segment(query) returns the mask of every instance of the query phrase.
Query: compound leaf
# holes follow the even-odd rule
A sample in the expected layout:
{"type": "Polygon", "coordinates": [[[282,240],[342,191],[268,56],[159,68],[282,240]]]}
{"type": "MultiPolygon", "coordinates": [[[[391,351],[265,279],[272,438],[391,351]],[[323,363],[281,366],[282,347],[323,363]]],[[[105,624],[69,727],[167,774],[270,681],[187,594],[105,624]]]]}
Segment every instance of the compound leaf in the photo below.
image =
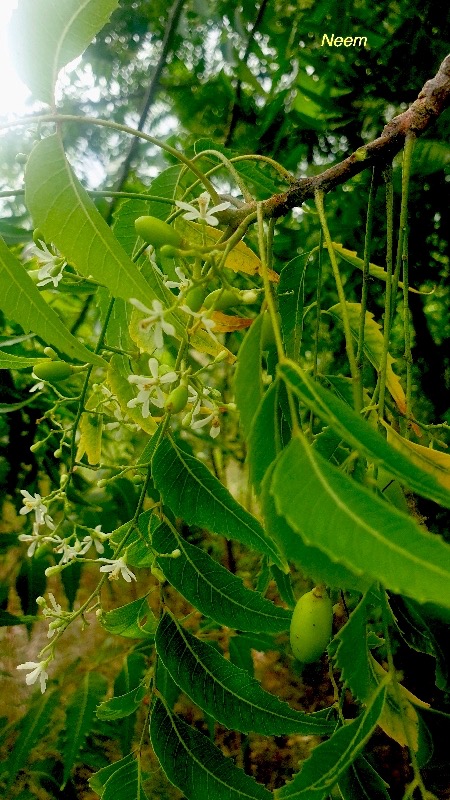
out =
{"type": "Polygon", "coordinates": [[[175,559],[165,558],[156,559],[158,565],[163,571],[168,581],[190,602],[203,614],[220,624],[240,630],[255,633],[278,633],[288,630],[291,617],[290,612],[266,599],[259,593],[246,588],[240,579],[215,561],[209,554],[179,537],[174,535],[167,525],[161,524],[153,535],[152,545],[161,554],[171,553],[177,547],[181,552],[180,557],[175,559]]]}
{"type": "Polygon", "coordinates": [[[283,735],[293,733],[305,735],[327,735],[333,731],[335,725],[320,716],[317,720],[314,715],[297,711],[264,690],[255,679],[250,677],[247,672],[226,659],[213,647],[197,638],[180,626],[170,613],[165,613],[159,624],[155,639],[156,648],[159,656],[175,682],[202,710],[211,715],[221,724],[244,733],[254,732],[266,735],[283,735]]]}
{"type": "Polygon", "coordinates": [[[391,590],[422,602],[434,602],[445,607],[450,607],[450,546],[439,537],[423,531],[414,520],[387,503],[329,463],[309,446],[301,435],[291,440],[278,460],[271,487],[277,512],[286,518],[291,528],[298,533],[307,544],[313,545],[324,551],[330,558],[343,564],[356,574],[365,573],[391,590]]]}
{"type": "Polygon", "coordinates": [[[203,527],[210,531],[238,541],[266,555],[281,568],[285,566],[276,546],[266,535],[258,520],[242,507],[201,461],[183,451],[167,436],[156,450],[153,460],[153,476],[154,482],[164,501],[176,515],[182,517],[188,524],[203,527]]]}
{"type": "Polygon", "coordinates": [[[219,749],[204,735],[188,725],[179,718],[171,713],[161,700],[156,699],[152,709],[150,725],[150,736],[153,749],[168,779],[183,792],[187,800],[210,797],[216,800],[271,800],[272,796],[270,792],[236,766],[231,759],[225,757],[219,749]]]}

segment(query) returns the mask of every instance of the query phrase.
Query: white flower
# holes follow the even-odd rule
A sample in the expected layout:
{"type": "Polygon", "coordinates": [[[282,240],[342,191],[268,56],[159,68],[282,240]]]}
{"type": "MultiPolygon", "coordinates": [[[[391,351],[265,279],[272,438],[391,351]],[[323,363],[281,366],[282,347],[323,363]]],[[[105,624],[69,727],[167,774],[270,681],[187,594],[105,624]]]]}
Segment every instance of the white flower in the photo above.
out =
{"type": "MultiPolygon", "coordinates": [[[[43,540],[54,545],[54,552],[58,554],[62,554],[62,558],[58,566],[63,565],[83,554],[82,549],[82,545],[80,541],[76,540],[74,545],[69,544],[71,538],[63,539],[57,535],[45,537],[43,540]]],[[[54,569],[52,567],[48,569],[54,569]]]]}
{"type": "Polygon", "coordinates": [[[60,256],[56,255],[49,250],[45,243],[41,242],[41,247],[35,250],[35,254],[42,265],[38,272],[38,276],[39,280],[36,286],[44,286],[50,283],[56,288],[63,275],[63,271],[66,265],[64,261],[60,256]]]}
{"type": "Polygon", "coordinates": [[[49,595],[51,606],[48,606],[43,597],[40,604],[44,606],[42,612],[44,617],[53,618],[49,625],[49,629],[47,635],[48,638],[52,638],[55,634],[57,630],[66,625],[66,618],[71,616],[71,614],[63,611],[61,605],[57,603],[53,594],[49,592],[49,595]]]}
{"type": "Polygon", "coordinates": [[[167,288],[172,288],[179,289],[180,293],[185,292],[190,288],[191,284],[191,279],[185,275],[185,273],[179,267],[175,267],[175,272],[179,279],[179,281],[164,280],[164,283],[167,288]]]}
{"type": "Polygon", "coordinates": [[[203,389],[203,397],[190,386],[189,390],[191,394],[190,400],[193,404],[193,408],[182,421],[183,426],[189,426],[193,430],[197,430],[211,423],[209,434],[212,438],[216,438],[220,432],[220,421],[218,409],[211,400],[205,398],[205,395],[209,394],[211,390],[203,389]],[[194,418],[201,414],[206,412],[206,416],[199,419],[194,418]]]}
{"type": "Polygon", "coordinates": [[[45,671],[49,661],[43,661],[41,662],[26,662],[17,666],[17,670],[33,670],[26,677],[26,685],[32,685],[39,679],[40,683],[41,693],[44,693],[46,688],[46,682],[48,678],[48,673],[45,671]]]}
{"type": "Polygon", "coordinates": [[[136,580],[136,576],[131,572],[127,566],[125,557],[120,557],[117,559],[100,558],[99,561],[104,562],[104,566],[100,568],[100,572],[109,573],[109,580],[117,580],[119,577],[119,572],[126,582],[131,582],[132,580],[136,580]]]}
{"type": "Polygon", "coordinates": [[[94,545],[97,553],[102,554],[104,550],[103,540],[107,539],[108,535],[103,533],[101,530],[101,525],[97,525],[90,535],[85,536],[82,541],[83,548],[79,554],[83,555],[89,550],[92,545],[94,545]]]}
{"type": "Polygon", "coordinates": [[[211,425],[209,433],[212,438],[216,438],[220,432],[220,420],[217,408],[208,400],[204,400],[203,405],[198,411],[197,413],[204,411],[205,409],[211,412],[205,417],[193,421],[190,426],[192,430],[197,430],[211,423],[211,425]]]}
{"type": "Polygon", "coordinates": [[[40,381],[32,372],[32,377],[39,381],[38,383],[33,386],[29,389],[29,392],[32,393],[37,391],[41,391],[45,386],[45,381],[40,381]]]}
{"type": "Polygon", "coordinates": [[[55,548],[55,552],[62,555],[61,562],[60,560],[59,565],[65,564],[75,559],[80,555],[83,555],[81,542],[77,539],[74,545],[70,545],[67,540],[62,540],[58,547],[55,548]]]}
{"type": "Polygon", "coordinates": [[[166,312],[162,304],[159,300],[153,300],[151,309],[147,307],[135,298],[130,298],[129,302],[139,310],[150,315],[139,322],[139,329],[144,330],[151,325],[154,326],[153,332],[155,348],[160,349],[164,346],[163,333],[171,336],[175,336],[175,329],[173,325],[165,320],[164,316],[166,312]]]}
{"type": "MultiPolygon", "coordinates": [[[[215,343],[220,346],[220,343],[212,329],[215,327],[216,323],[209,315],[211,313],[210,310],[204,310],[200,312],[195,312],[186,305],[180,305],[180,309],[186,313],[200,320],[198,324],[202,324],[206,332],[215,343]]],[[[197,324],[194,328],[194,331],[197,326],[197,324]]]]}
{"type": "Polygon", "coordinates": [[[18,537],[19,540],[30,544],[27,551],[27,557],[33,557],[34,553],[40,542],[45,541],[45,537],[40,536],[38,526],[33,526],[33,534],[20,534],[18,537]]]}
{"type": "Polygon", "coordinates": [[[24,500],[24,504],[18,514],[25,515],[34,510],[35,516],[35,525],[39,527],[45,524],[49,529],[54,530],[55,526],[50,515],[47,514],[47,506],[42,501],[41,495],[35,492],[34,498],[27,490],[20,490],[20,492],[23,496],[24,500]]]}
{"type": "Polygon", "coordinates": [[[127,407],[133,408],[142,403],[142,414],[143,418],[147,418],[150,414],[149,405],[151,400],[153,404],[159,408],[163,408],[166,400],[166,397],[160,387],[160,385],[169,384],[173,382],[177,379],[177,375],[174,371],[170,371],[164,375],[159,376],[159,365],[157,359],[151,357],[148,363],[151,376],[144,376],[132,375],[128,376],[128,381],[133,384],[136,384],[139,388],[138,396],[127,402],[127,407]]]}
{"type": "Polygon", "coordinates": [[[200,220],[211,226],[217,226],[219,223],[218,219],[213,215],[216,213],[227,209],[231,206],[229,202],[225,202],[213,207],[208,212],[208,207],[211,199],[208,192],[203,192],[198,198],[198,208],[191,204],[181,201],[176,201],[176,205],[187,212],[182,217],[188,220],[200,220]]]}

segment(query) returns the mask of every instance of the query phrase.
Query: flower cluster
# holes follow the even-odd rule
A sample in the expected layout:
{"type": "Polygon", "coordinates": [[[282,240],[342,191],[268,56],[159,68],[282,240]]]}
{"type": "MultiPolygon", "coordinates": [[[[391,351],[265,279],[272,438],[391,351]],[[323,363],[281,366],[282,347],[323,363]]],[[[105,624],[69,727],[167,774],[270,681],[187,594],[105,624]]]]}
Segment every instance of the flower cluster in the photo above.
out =
{"type": "Polygon", "coordinates": [[[193,387],[189,386],[190,398],[192,405],[192,409],[184,418],[182,423],[184,427],[189,427],[193,430],[198,430],[210,424],[210,428],[209,433],[212,438],[216,438],[220,432],[220,424],[219,411],[217,405],[210,399],[206,396],[211,394],[211,390],[207,389],[203,389],[203,393],[199,394],[193,387]]]}
{"type": "Polygon", "coordinates": [[[38,545],[42,538],[40,530],[43,525],[51,530],[55,530],[55,525],[52,518],[47,512],[47,506],[43,503],[41,495],[35,492],[34,497],[26,490],[20,490],[23,497],[23,505],[19,512],[20,515],[26,515],[34,511],[35,517],[33,524],[33,530],[32,534],[22,534],[18,536],[19,540],[29,544],[27,555],[32,557],[38,545]]]}
{"type": "Polygon", "coordinates": [[[63,277],[63,273],[66,263],[63,258],[51,251],[44,242],[41,241],[38,248],[33,248],[33,253],[38,259],[42,266],[38,269],[38,276],[39,280],[37,286],[43,287],[51,283],[55,289],[63,277]]]}
{"type": "Polygon", "coordinates": [[[158,362],[156,358],[150,358],[148,362],[151,375],[147,376],[132,375],[128,376],[128,381],[133,384],[137,385],[139,389],[138,395],[127,403],[127,407],[134,408],[138,405],[142,405],[142,416],[145,420],[150,414],[150,402],[158,408],[163,408],[166,400],[166,396],[162,390],[161,385],[170,384],[177,380],[177,373],[170,371],[160,376],[160,370],[158,362]]]}

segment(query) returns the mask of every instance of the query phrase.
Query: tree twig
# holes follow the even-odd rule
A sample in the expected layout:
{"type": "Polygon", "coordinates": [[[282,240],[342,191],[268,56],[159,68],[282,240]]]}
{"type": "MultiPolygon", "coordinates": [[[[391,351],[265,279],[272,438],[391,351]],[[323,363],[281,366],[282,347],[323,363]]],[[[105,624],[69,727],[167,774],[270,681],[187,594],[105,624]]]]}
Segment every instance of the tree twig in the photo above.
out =
{"type": "MultiPolygon", "coordinates": [[[[386,125],[380,137],[358,149],[347,158],[318,175],[293,181],[291,187],[286,191],[268,198],[263,204],[263,213],[266,218],[276,218],[286,215],[292,208],[301,206],[304,201],[313,197],[317,191],[328,192],[366,169],[385,166],[402,147],[407,136],[413,134],[417,136],[423,133],[445,109],[450,103],[450,54],[442,63],[435,77],[426,82],[417,99],[409,108],[386,125]]],[[[219,213],[220,222],[237,227],[244,217],[256,209],[256,203],[244,204],[239,210],[229,210],[219,213]]]]}

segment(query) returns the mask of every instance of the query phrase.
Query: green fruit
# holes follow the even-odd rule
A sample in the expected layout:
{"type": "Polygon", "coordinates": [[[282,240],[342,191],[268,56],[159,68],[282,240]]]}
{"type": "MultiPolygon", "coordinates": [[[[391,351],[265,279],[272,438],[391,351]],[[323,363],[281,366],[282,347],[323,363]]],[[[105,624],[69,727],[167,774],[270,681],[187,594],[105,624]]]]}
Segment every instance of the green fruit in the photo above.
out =
{"type": "Polygon", "coordinates": [[[204,301],[205,308],[209,309],[214,307],[214,310],[224,311],[240,303],[240,300],[236,293],[230,290],[224,289],[218,289],[208,294],[204,301]]]}
{"type": "Polygon", "coordinates": [[[52,382],[60,382],[70,377],[73,372],[73,366],[65,362],[49,360],[36,364],[33,369],[34,375],[39,379],[52,382]]]}
{"type": "Polygon", "coordinates": [[[290,639],[293,655],[303,663],[311,663],[319,659],[325,650],[331,637],[333,616],[332,603],[325,590],[316,586],[313,590],[303,595],[297,603],[293,613],[290,629],[290,639]]]}
{"type": "MultiPolygon", "coordinates": [[[[266,350],[276,346],[276,342],[274,330],[270,314],[267,310],[263,315],[263,319],[261,331],[261,345],[263,350],[266,350]]],[[[281,319],[277,313],[277,315],[280,323],[281,319]]]]}
{"type": "Polygon", "coordinates": [[[167,245],[171,245],[176,248],[181,244],[182,238],[178,232],[169,224],[159,219],[152,216],[141,216],[135,220],[135,227],[137,234],[143,238],[145,242],[157,248],[167,245]]]}
{"type": "Polygon", "coordinates": [[[188,399],[188,388],[185,384],[181,384],[173,390],[169,395],[166,401],[165,406],[166,411],[170,413],[178,413],[184,409],[187,403],[188,399]]]}
{"type": "Polygon", "coordinates": [[[196,286],[188,291],[185,298],[185,303],[189,309],[197,313],[202,306],[203,306],[205,299],[206,292],[203,286],[196,286]]]}

